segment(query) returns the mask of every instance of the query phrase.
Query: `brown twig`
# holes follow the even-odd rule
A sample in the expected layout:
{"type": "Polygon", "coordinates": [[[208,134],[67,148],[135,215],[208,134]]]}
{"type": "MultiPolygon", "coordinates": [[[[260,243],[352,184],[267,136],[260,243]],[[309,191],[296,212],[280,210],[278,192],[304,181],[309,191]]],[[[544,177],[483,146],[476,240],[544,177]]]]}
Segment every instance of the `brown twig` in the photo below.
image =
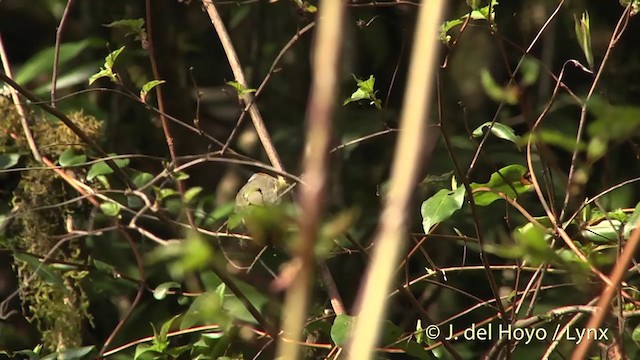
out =
{"type": "Polygon", "coordinates": [[[56,30],[56,37],[54,49],[54,58],[52,75],[51,88],[51,106],[55,108],[56,106],[56,102],[57,82],[59,66],[59,55],[62,36],[66,23],[73,0],[67,0],[67,2],[60,21],[58,26],[56,30]]]}
{"type": "Polygon", "coordinates": [[[254,94],[249,103],[246,104],[229,136],[220,152],[224,154],[235,136],[235,134],[240,127],[244,118],[249,110],[254,104],[264,89],[273,74],[275,73],[277,65],[286,53],[300,38],[304,34],[310,30],[315,26],[315,22],[312,22],[298,31],[280,51],[274,60],[267,74],[254,94]]]}
{"type": "MultiPolygon", "coordinates": [[[[225,26],[213,2],[209,1],[202,1],[203,5],[206,10],[211,22],[215,29],[225,52],[236,81],[243,86],[247,88],[247,85],[240,62],[225,26]]],[[[254,104],[249,107],[249,112],[255,129],[266,153],[272,165],[277,169],[283,171],[283,166],[264,123],[262,116],[256,105],[254,104]]],[[[250,104],[253,102],[251,93],[242,97],[245,104],[250,104]]]]}
{"type": "MultiPolygon", "coordinates": [[[[11,97],[20,118],[21,125],[29,147],[34,158],[37,162],[42,162],[42,157],[36,144],[29,126],[25,110],[19,98],[18,93],[15,88],[10,88],[11,97]]],[[[12,73],[8,58],[4,48],[4,44],[1,35],[0,38],[0,60],[1,60],[4,73],[10,78],[13,78],[12,73]]]]}
{"type": "MultiPolygon", "coordinates": [[[[306,185],[300,189],[300,215],[298,220],[300,227],[300,239],[294,251],[293,263],[299,267],[286,294],[285,307],[288,311],[283,312],[283,327],[285,336],[297,342],[302,336],[305,323],[315,262],[314,253],[323,206],[327,178],[333,114],[335,106],[335,97],[339,83],[341,44],[341,37],[345,19],[345,9],[343,1],[325,0],[320,3],[318,18],[318,29],[314,53],[311,90],[307,110],[307,146],[303,165],[306,185]]],[[[287,342],[279,341],[277,357],[287,359],[298,359],[299,348],[296,342],[287,342]]],[[[327,285],[331,286],[333,282],[330,272],[324,268],[322,274],[331,279],[327,285]]],[[[336,311],[344,311],[340,300],[336,311]]],[[[333,301],[339,301],[331,295],[333,301]]]]}

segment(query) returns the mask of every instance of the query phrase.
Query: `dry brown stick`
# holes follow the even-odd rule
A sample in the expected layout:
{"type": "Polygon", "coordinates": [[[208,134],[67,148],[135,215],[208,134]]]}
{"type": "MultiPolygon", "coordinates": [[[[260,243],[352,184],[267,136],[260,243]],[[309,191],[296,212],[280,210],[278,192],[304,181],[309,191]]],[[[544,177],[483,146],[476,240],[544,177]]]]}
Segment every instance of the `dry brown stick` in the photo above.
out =
{"type": "MultiPolygon", "coordinates": [[[[345,19],[345,7],[343,1],[329,0],[320,1],[318,17],[318,27],[313,56],[312,82],[309,101],[307,108],[307,143],[304,162],[305,185],[300,189],[300,214],[299,218],[300,238],[295,250],[295,256],[292,263],[299,268],[286,294],[285,307],[288,310],[283,312],[284,337],[294,340],[292,342],[280,341],[278,345],[278,358],[298,360],[299,352],[298,340],[302,337],[306,318],[315,261],[314,252],[324,200],[324,191],[326,186],[332,126],[332,118],[335,106],[335,97],[338,86],[340,69],[341,35],[345,19]]],[[[330,277],[330,273],[324,270],[323,275],[330,277]]],[[[332,295],[332,302],[339,300],[332,295]]],[[[327,285],[331,286],[333,279],[327,285]]]]}
{"type": "MultiPolygon", "coordinates": [[[[206,10],[211,22],[215,29],[221,42],[236,81],[243,86],[247,88],[247,85],[240,62],[225,26],[215,6],[212,1],[202,1],[203,5],[206,10]]],[[[273,145],[271,138],[267,130],[260,112],[255,104],[249,107],[249,113],[256,131],[264,149],[270,161],[274,167],[280,171],[284,170],[279,156],[273,145]]],[[[242,97],[245,104],[253,104],[253,95],[247,94],[242,97]]]]}
{"type": "Polygon", "coordinates": [[[405,93],[412,95],[405,97],[402,111],[401,128],[391,174],[391,187],[380,220],[379,229],[374,239],[374,251],[371,262],[366,273],[364,283],[357,300],[358,306],[361,310],[356,321],[353,340],[350,346],[349,359],[372,359],[385,311],[386,300],[396,267],[406,239],[408,204],[416,184],[419,166],[422,162],[422,144],[427,129],[428,109],[432,91],[438,50],[437,31],[447,2],[438,0],[424,2],[419,12],[408,78],[409,80],[405,93]]]}

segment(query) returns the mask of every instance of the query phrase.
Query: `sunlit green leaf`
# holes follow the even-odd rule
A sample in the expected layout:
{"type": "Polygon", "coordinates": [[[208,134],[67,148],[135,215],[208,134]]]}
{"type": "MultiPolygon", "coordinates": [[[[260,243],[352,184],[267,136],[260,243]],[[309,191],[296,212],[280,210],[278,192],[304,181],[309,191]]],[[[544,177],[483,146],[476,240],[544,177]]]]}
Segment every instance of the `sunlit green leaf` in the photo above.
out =
{"type": "Polygon", "coordinates": [[[77,155],[73,148],[69,147],[60,155],[58,162],[61,166],[72,166],[84,163],[87,158],[86,154],[81,153],[77,155]]]}
{"type": "Polygon", "coordinates": [[[534,84],[537,80],[539,75],[540,67],[537,61],[532,58],[528,56],[524,58],[520,67],[520,72],[522,75],[522,83],[528,86],[534,84]]]}
{"type": "Polygon", "coordinates": [[[492,174],[490,178],[489,182],[481,184],[475,183],[470,184],[472,189],[487,188],[491,190],[474,191],[474,200],[477,206],[486,206],[501,198],[496,192],[504,193],[509,198],[514,199],[519,195],[530,191],[533,189],[532,185],[525,175],[529,172],[526,167],[515,164],[507,166],[492,174]]]}
{"type": "Polygon", "coordinates": [[[166,81],[164,80],[153,80],[148,82],[143,85],[140,91],[140,97],[143,102],[146,102],[146,98],[148,93],[154,88],[159,85],[166,83],[166,81]]]}
{"type": "Polygon", "coordinates": [[[89,79],[89,86],[98,79],[103,77],[107,77],[113,82],[117,82],[116,74],[113,71],[113,67],[117,58],[123,50],[124,50],[125,46],[123,46],[118,49],[112,52],[105,57],[105,61],[103,66],[98,73],[92,75],[89,79]]]}
{"type": "MultiPolygon", "coordinates": [[[[25,85],[37,77],[43,74],[51,74],[53,70],[55,47],[52,46],[41,51],[34,55],[23,65],[19,69],[15,75],[14,80],[18,83],[25,85]]],[[[99,44],[100,42],[95,39],[86,39],[76,42],[62,43],[59,48],[58,66],[62,67],[75,58],[88,48],[99,44]]]]}
{"type": "Polygon", "coordinates": [[[75,360],[88,359],[87,355],[91,354],[95,350],[96,350],[94,346],[86,346],[83,347],[68,349],[58,352],[57,360],[75,360]]]}
{"type": "MultiPolygon", "coordinates": [[[[107,165],[107,163],[103,161],[99,161],[101,162],[94,163],[89,170],[87,174],[87,180],[91,180],[100,175],[104,175],[113,173],[113,169],[107,165]]],[[[128,166],[130,161],[129,159],[114,159],[113,161],[117,167],[122,168],[128,166]]],[[[116,154],[108,154],[112,156],[116,154]]]]}
{"type": "Polygon", "coordinates": [[[144,25],[145,21],[140,18],[135,19],[123,19],[112,22],[103,26],[108,27],[114,27],[121,28],[126,30],[125,36],[133,35],[140,36],[144,33],[144,25]]]}
{"type": "Polygon", "coordinates": [[[588,12],[585,11],[579,20],[574,14],[575,29],[575,33],[579,44],[584,54],[590,69],[593,69],[594,62],[592,50],[591,46],[591,42],[590,21],[588,12]]]}
{"type": "Polygon", "coordinates": [[[624,226],[623,235],[624,238],[629,238],[631,234],[631,232],[635,229],[637,224],[640,219],[640,201],[636,206],[633,212],[628,218],[624,226]]]}
{"type": "Polygon", "coordinates": [[[236,91],[238,95],[245,95],[247,94],[256,92],[257,90],[252,88],[248,88],[246,87],[242,84],[237,81],[229,81],[225,84],[227,84],[233,87],[236,91]]]}
{"type": "Polygon", "coordinates": [[[517,88],[513,86],[509,86],[503,87],[497,84],[493,77],[487,69],[480,69],[480,77],[483,88],[488,97],[497,102],[504,102],[511,105],[514,105],[518,103],[518,92],[517,88]]]}
{"type": "Polygon", "coordinates": [[[121,207],[119,203],[110,201],[106,201],[100,204],[100,208],[103,213],[108,216],[116,216],[120,213],[121,207]]]}
{"type": "Polygon", "coordinates": [[[8,169],[14,166],[18,163],[20,156],[20,154],[16,153],[7,153],[3,154],[0,154],[0,170],[3,170],[8,169]]]}
{"type": "Polygon", "coordinates": [[[193,187],[186,190],[184,195],[184,199],[185,203],[189,203],[191,202],[202,192],[203,188],[201,187],[193,187]]]}
{"type": "Polygon", "coordinates": [[[350,337],[354,327],[356,318],[352,316],[342,314],[336,316],[334,320],[333,324],[331,328],[331,338],[336,346],[345,346],[350,337]]]}
{"type": "Polygon", "coordinates": [[[518,145],[520,137],[516,135],[513,129],[507,125],[500,123],[494,121],[493,126],[491,126],[492,122],[486,122],[481,125],[472,132],[472,136],[478,138],[483,136],[485,131],[490,127],[491,133],[495,136],[502,139],[509,141],[518,145]]]}
{"type": "Polygon", "coordinates": [[[461,208],[464,202],[465,188],[461,186],[454,191],[443,189],[422,203],[421,208],[422,221],[424,232],[428,233],[434,225],[443,221],[452,216],[455,212],[461,208]]]}

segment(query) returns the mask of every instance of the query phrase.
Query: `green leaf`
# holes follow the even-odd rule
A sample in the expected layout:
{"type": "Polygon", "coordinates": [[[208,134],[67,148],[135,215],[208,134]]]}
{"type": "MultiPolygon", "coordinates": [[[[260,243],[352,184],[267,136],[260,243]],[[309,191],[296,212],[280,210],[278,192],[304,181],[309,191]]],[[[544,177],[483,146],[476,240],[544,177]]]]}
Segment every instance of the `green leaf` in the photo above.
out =
{"type": "Polygon", "coordinates": [[[168,292],[172,289],[176,289],[180,290],[182,288],[181,287],[180,283],[176,282],[166,282],[159,285],[154,289],[153,294],[154,298],[157,300],[161,300],[165,298],[168,292]]]}
{"type": "MultiPolygon", "coordinates": [[[[113,173],[113,169],[106,164],[103,160],[92,165],[87,174],[87,180],[90,181],[96,177],[100,175],[104,175],[113,173]]],[[[130,159],[114,159],[113,161],[117,167],[122,168],[128,166],[130,159]]],[[[108,154],[112,156],[116,154],[108,154]]]]}
{"type": "Polygon", "coordinates": [[[125,36],[134,35],[140,36],[145,32],[143,27],[145,22],[142,18],[138,18],[134,19],[123,19],[112,22],[103,26],[108,27],[121,28],[126,30],[125,36]]]}
{"type": "Polygon", "coordinates": [[[177,172],[172,173],[172,175],[176,180],[180,180],[180,181],[189,179],[190,176],[187,173],[179,171],[177,172]]]}
{"type": "MultiPolygon", "coordinates": [[[[576,146],[576,136],[556,130],[550,129],[541,129],[532,134],[528,134],[525,136],[520,138],[519,145],[526,145],[530,137],[532,142],[539,141],[558,147],[568,152],[572,152],[576,146]]],[[[580,141],[577,147],[579,151],[583,151],[587,149],[587,145],[582,141],[580,141]]]]}
{"type": "Polygon", "coordinates": [[[488,70],[484,68],[480,70],[481,85],[482,84],[484,90],[488,97],[497,102],[504,102],[511,105],[514,105],[518,103],[518,91],[516,87],[512,86],[508,86],[504,88],[497,84],[488,70]]]}
{"type": "Polygon", "coordinates": [[[620,230],[623,224],[620,220],[612,219],[609,220],[605,219],[593,225],[591,225],[581,231],[581,235],[586,239],[593,242],[598,243],[615,243],[620,230]]]}
{"type": "Polygon", "coordinates": [[[40,261],[40,259],[34,256],[22,253],[14,252],[13,255],[16,260],[26,263],[30,270],[35,272],[37,276],[47,283],[64,288],[64,283],[61,275],[57,272],[52,269],[49,265],[44,263],[40,261]]]}
{"type": "Polygon", "coordinates": [[[258,90],[251,88],[247,88],[242,84],[236,81],[229,81],[225,84],[227,84],[233,87],[236,91],[238,95],[245,95],[247,94],[256,92],[258,90]]]}
{"type": "Polygon", "coordinates": [[[184,329],[192,327],[196,325],[214,324],[219,317],[222,304],[219,300],[217,292],[207,291],[196,298],[184,315],[184,316],[180,325],[180,329],[184,329]]]}
{"type": "Polygon", "coordinates": [[[519,195],[530,191],[534,188],[525,176],[528,171],[526,167],[515,164],[505,167],[496,172],[491,175],[489,182],[483,184],[473,183],[470,185],[473,190],[480,188],[488,188],[493,191],[484,190],[480,191],[474,191],[474,200],[477,206],[487,206],[502,197],[493,192],[499,192],[504,193],[508,198],[514,199],[519,195]]]}
{"type": "Polygon", "coordinates": [[[590,22],[589,15],[587,11],[585,11],[579,20],[574,14],[575,29],[575,33],[579,44],[584,54],[590,69],[593,69],[594,61],[591,45],[591,41],[590,22]]]}
{"type": "Polygon", "coordinates": [[[109,70],[112,70],[114,65],[117,58],[123,50],[124,50],[125,46],[123,46],[118,49],[112,52],[106,56],[105,61],[105,68],[109,70]]]}
{"type": "MultiPolygon", "coordinates": [[[[475,0],[467,0],[467,4],[473,9],[470,15],[472,20],[485,20],[490,22],[492,27],[494,26],[495,16],[495,9],[498,4],[498,0],[491,0],[489,5],[481,8],[477,8],[479,2],[475,0]]],[[[448,33],[451,29],[464,23],[469,15],[468,13],[460,18],[446,21],[441,25],[440,32],[440,39],[446,46],[451,42],[451,37],[448,33]]]]}
{"type": "Polygon", "coordinates": [[[352,102],[356,102],[362,100],[370,100],[370,104],[375,106],[378,110],[381,110],[382,106],[381,100],[376,97],[374,88],[375,84],[375,78],[372,74],[367,80],[358,79],[355,75],[352,75],[357,84],[358,88],[348,99],[344,100],[343,105],[346,105],[352,102]]]}
{"type": "Polygon", "coordinates": [[[143,343],[145,344],[139,344],[136,348],[134,355],[134,360],[146,360],[157,359],[158,352],[149,344],[143,343]]]}
{"type": "Polygon", "coordinates": [[[623,237],[627,239],[630,237],[631,233],[636,227],[638,220],[640,220],[640,201],[636,206],[633,213],[630,215],[625,224],[623,230],[623,237]]]}
{"type": "Polygon", "coordinates": [[[8,169],[14,166],[18,163],[20,156],[20,154],[16,153],[7,153],[3,154],[0,154],[0,170],[3,170],[8,169]]]}
{"type": "Polygon", "coordinates": [[[464,23],[464,19],[453,19],[455,20],[445,21],[442,25],[440,31],[440,40],[446,45],[450,44],[451,38],[451,37],[448,33],[451,29],[455,27],[464,23]]]}
{"type": "MultiPolygon", "coordinates": [[[[238,299],[235,295],[227,294],[222,307],[227,310],[228,314],[235,319],[253,324],[257,324],[256,320],[247,309],[243,302],[238,299]]],[[[270,298],[266,296],[252,285],[241,281],[237,281],[237,285],[254,307],[260,311],[263,309],[270,300],[270,298]]]]}
{"type": "Polygon", "coordinates": [[[110,201],[106,201],[102,203],[101,202],[100,207],[101,211],[106,215],[111,217],[115,217],[116,216],[120,213],[121,207],[119,203],[110,201]]]}
{"type": "Polygon", "coordinates": [[[634,329],[632,333],[632,340],[637,343],[640,343],[640,324],[634,328],[634,329]]]}
{"type": "Polygon", "coordinates": [[[60,155],[58,162],[61,166],[67,167],[77,165],[86,162],[87,158],[86,154],[80,153],[82,154],[77,154],[73,148],[69,147],[60,155]]]}
{"type": "Polygon", "coordinates": [[[519,70],[522,75],[522,83],[527,86],[534,84],[538,79],[540,67],[537,61],[531,57],[527,56],[523,60],[519,70]]]}
{"type": "Polygon", "coordinates": [[[58,352],[57,360],[75,360],[88,359],[86,356],[94,352],[95,348],[94,346],[84,346],[86,347],[73,348],[58,352]]]}
{"type": "Polygon", "coordinates": [[[464,200],[465,192],[465,188],[461,186],[454,191],[443,189],[422,203],[421,210],[423,228],[425,233],[429,233],[429,232],[433,226],[449,218],[458,210],[462,207],[464,200]]]}
{"type": "Polygon", "coordinates": [[[504,124],[496,122],[493,123],[493,126],[491,126],[492,122],[486,122],[481,125],[472,132],[472,136],[476,138],[483,137],[485,130],[491,127],[490,131],[493,135],[497,137],[511,142],[517,145],[520,141],[520,137],[516,135],[514,130],[510,127],[504,124]]]}
{"type": "Polygon", "coordinates": [[[203,189],[202,187],[192,187],[185,191],[184,197],[184,201],[185,203],[189,203],[193,201],[195,197],[197,197],[199,194],[203,189]]]}
{"type": "Polygon", "coordinates": [[[354,327],[356,318],[352,316],[342,314],[336,316],[332,325],[330,333],[332,341],[338,346],[344,346],[349,339],[354,327]]]}
{"type": "Polygon", "coordinates": [[[124,50],[125,46],[123,46],[118,49],[112,52],[105,57],[105,61],[99,72],[93,75],[89,79],[89,85],[90,85],[97,80],[103,77],[107,77],[113,82],[117,82],[117,78],[115,73],[113,71],[113,67],[117,58],[123,50],[124,50]]]}
{"type": "Polygon", "coordinates": [[[146,102],[146,98],[148,93],[155,87],[166,82],[165,80],[153,80],[148,82],[143,85],[140,91],[140,97],[143,102],[146,102]]]}
{"type": "MultiPolygon", "coordinates": [[[[167,343],[168,345],[168,334],[173,323],[180,315],[176,315],[164,323],[163,324],[162,326],[159,334],[157,334],[156,338],[163,343],[167,343]]],[[[156,340],[154,337],[154,341],[156,340]]]]}
{"type": "Polygon", "coordinates": [[[142,172],[135,175],[132,181],[133,181],[134,185],[139,188],[144,186],[153,180],[153,175],[149,173],[145,172],[142,172]]]}
{"type": "MultiPolygon", "coordinates": [[[[20,84],[25,85],[39,76],[43,74],[50,74],[53,70],[53,64],[55,52],[55,47],[52,46],[41,51],[31,57],[20,69],[15,75],[14,80],[20,84]]],[[[97,39],[85,39],[81,41],[65,43],[60,45],[59,49],[58,66],[62,67],[68,63],[88,48],[97,44],[97,39]]]]}

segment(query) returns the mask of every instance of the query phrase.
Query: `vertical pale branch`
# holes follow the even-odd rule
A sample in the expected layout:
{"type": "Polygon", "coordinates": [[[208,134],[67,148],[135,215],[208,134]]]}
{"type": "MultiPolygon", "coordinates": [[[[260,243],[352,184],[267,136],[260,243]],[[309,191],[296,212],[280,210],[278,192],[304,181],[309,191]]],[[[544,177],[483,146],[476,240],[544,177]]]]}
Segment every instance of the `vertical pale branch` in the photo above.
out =
{"type": "Polygon", "coordinates": [[[385,304],[395,270],[406,241],[408,204],[415,187],[419,168],[422,164],[423,143],[428,129],[427,124],[429,104],[431,99],[438,49],[437,32],[446,2],[442,0],[428,0],[423,3],[419,13],[414,43],[402,113],[399,139],[394,158],[391,176],[391,187],[386,199],[386,204],[381,216],[379,229],[374,240],[375,249],[364,280],[364,286],[358,297],[358,306],[361,311],[358,315],[349,350],[349,359],[372,359],[379,334],[380,326],[385,314],[385,304]]]}
{"type": "Polygon", "coordinates": [[[301,213],[299,218],[300,230],[300,237],[295,256],[290,266],[295,266],[299,269],[287,292],[283,315],[284,335],[280,338],[278,359],[297,359],[299,354],[298,342],[301,338],[307,316],[307,310],[314,263],[314,251],[323,202],[323,193],[327,177],[327,166],[329,153],[333,113],[339,73],[342,27],[343,29],[345,7],[343,1],[323,0],[319,6],[317,34],[313,57],[312,83],[307,112],[307,144],[304,162],[305,185],[300,192],[300,201],[301,213]]]}
{"type": "MultiPolygon", "coordinates": [[[[231,41],[229,35],[213,2],[204,0],[202,2],[216,31],[221,42],[236,81],[245,87],[248,87],[242,69],[239,59],[231,41]]],[[[257,107],[253,102],[253,97],[250,93],[242,97],[245,104],[251,104],[248,110],[255,129],[266,153],[273,167],[280,171],[284,170],[280,159],[277,152],[274,147],[261,115],[257,107]]]]}

